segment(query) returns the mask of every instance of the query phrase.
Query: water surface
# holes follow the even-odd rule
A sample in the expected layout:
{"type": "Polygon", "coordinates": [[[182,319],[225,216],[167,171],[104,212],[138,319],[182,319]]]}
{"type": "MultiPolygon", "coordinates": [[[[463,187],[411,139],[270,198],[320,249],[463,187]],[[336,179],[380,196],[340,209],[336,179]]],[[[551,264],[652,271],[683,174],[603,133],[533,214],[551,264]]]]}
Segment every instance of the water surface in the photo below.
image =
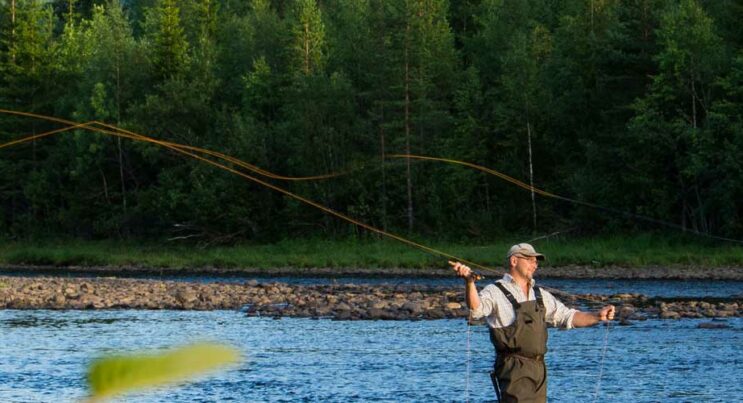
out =
{"type": "MultiPolygon", "coordinates": [[[[38,402],[77,401],[85,395],[84,370],[93,358],[108,351],[164,348],[197,340],[216,340],[231,343],[243,352],[245,359],[240,365],[185,386],[128,396],[120,401],[154,402],[279,401],[417,401],[493,401],[488,373],[493,357],[485,327],[471,327],[468,371],[467,326],[463,320],[405,321],[340,321],[284,318],[279,320],[250,317],[231,311],[25,311],[1,310],[0,315],[0,400],[4,402],[38,402]]],[[[650,320],[628,327],[594,328],[566,331],[550,330],[549,355],[549,402],[602,401],[677,402],[696,401],[743,402],[743,318],[728,319],[729,329],[697,329],[698,320],[663,321],[650,320]],[[602,347],[607,336],[608,344],[602,369],[602,347]],[[595,390],[601,372],[600,390],[595,390]]]]}

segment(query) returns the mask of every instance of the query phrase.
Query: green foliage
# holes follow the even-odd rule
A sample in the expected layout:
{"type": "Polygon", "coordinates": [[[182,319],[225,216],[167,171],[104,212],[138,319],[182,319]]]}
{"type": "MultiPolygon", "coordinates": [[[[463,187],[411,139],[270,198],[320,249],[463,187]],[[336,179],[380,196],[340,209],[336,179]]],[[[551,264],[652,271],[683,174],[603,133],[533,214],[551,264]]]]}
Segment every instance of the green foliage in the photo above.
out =
{"type": "Polygon", "coordinates": [[[291,23],[292,27],[291,32],[293,39],[292,50],[294,63],[296,70],[305,76],[322,72],[325,62],[325,27],[322,19],[321,12],[315,0],[297,0],[294,13],[296,20],[291,23]]]}
{"type": "MultiPolygon", "coordinates": [[[[447,267],[446,261],[394,241],[370,238],[351,237],[338,239],[314,238],[278,241],[268,244],[243,243],[232,246],[212,246],[205,248],[176,243],[149,243],[125,241],[68,241],[4,242],[0,245],[0,264],[11,265],[138,267],[154,268],[177,274],[185,269],[226,269],[238,272],[245,270],[321,268],[378,268],[381,275],[389,268],[418,268],[424,273],[434,267],[447,267]]],[[[653,233],[628,233],[606,236],[560,236],[532,242],[538,249],[543,250],[549,258],[544,267],[574,265],[610,265],[630,267],[682,265],[707,268],[739,266],[743,261],[743,248],[739,245],[700,241],[699,239],[666,232],[653,233]]],[[[512,233],[509,237],[485,242],[469,241],[444,242],[431,239],[415,239],[425,244],[491,267],[500,267],[504,253],[513,243],[530,238],[512,233]]]]}
{"type": "Polygon", "coordinates": [[[230,347],[217,344],[202,343],[182,347],[165,353],[122,355],[105,357],[92,362],[88,374],[88,380],[93,398],[102,398],[133,391],[139,389],[158,386],[166,383],[181,382],[206,372],[237,362],[239,358],[239,352],[230,347]]]}
{"type": "MultiPolygon", "coordinates": [[[[467,168],[384,158],[391,154],[412,153],[460,159],[487,166],[528,182],[530,137],[535,186],[566,196],[662,220],[703,233],[743,238],[743,168],[738,157],[743,149],[743,68],[738,3],[731,0],[558,0],[412,0],[180,1],[173,0],[74,2],[30,0],[0,3],[0,107],[54,115],[79,121],[101,120],[157,138],[220,151],[279,174],[297,176],[350,171],[347,176],[315,182],[280,182],[276,184],[375,226],[427,237],[453,239],[493,238],[532,227],[529,192],[467,168]]],[[[362,236],[358,229],[240,178],[153,146],[77,130],[0,151],[0,234],[15,237],[63,235],[89,239],[141,237],[185,239],[204,245],[276,240],[298,236],[362,236]]],[[[539,233],[568,228],[584,234],[655,228],[623,216],[546,199],[536,199],[539,233]]],[[[0,142],[57,128],[53,123],[0,114],[0,142]]]]}

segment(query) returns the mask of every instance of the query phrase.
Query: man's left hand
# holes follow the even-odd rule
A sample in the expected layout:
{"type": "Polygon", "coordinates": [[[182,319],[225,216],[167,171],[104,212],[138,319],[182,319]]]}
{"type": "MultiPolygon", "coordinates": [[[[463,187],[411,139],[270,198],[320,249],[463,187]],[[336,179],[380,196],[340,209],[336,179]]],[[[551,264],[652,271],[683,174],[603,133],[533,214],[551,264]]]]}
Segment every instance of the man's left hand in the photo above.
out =
{"type": "Polygon", "coordinates": [[[600,321],[606,321],[613,320],[615,315],[615,307],[612,305],[608,305],[604,307],[599,311],[598,316],[600,321]]]}

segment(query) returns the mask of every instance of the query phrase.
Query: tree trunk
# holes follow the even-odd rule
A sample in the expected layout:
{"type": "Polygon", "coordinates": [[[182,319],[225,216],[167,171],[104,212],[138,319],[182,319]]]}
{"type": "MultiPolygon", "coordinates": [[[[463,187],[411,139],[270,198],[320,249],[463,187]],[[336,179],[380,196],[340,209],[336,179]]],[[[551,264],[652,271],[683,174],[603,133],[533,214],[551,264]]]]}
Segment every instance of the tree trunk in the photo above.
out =
{"type": "Polygon", "coordinates": [[[304,71],[305,75],[309,75],[310,69],[310,60],[309,37],[309,24],[305,22],[304,27],[304,31],[305,35],[304,42],[304,51],[305,55],[304,66],[304,71]]]}
{"type": "Polygon", "coordinates": [[[386,231],[387,229],[386,200],[387,202],[386,189],[386,151],[385,142],[384,119],[384,107],[380,103],[380,122],[379,126],[380,142],[381,164],[382,182],[381,197],[382,219],[382,229],[386,231]]]}
{"type": "Polygon", "coordinates": [[[696,91],[693,72],[691,78],[691,87],[692,99],[691,97],[692,105],[692,126],[695,130],[697,127],[697,122],[696,101],[697,103],[696,91]]]}
{"type": "Polygon", "coordinates": [[[534,184],[533,177],[533,163],[531,133],[531,129],[529,107],[528,99],[525,94],[525,105],[524,103],[525,108],[526,126],[527,130],[528,150],[529,176],[530,180],[530,189],[532,206],[533,218],[533,233],[536,234],[537,230],[537,218],[535,198],[534,184]]]}
{"type": "MultiPolygon", "coordinates": [[[[409,82],[410,78],[409,73],[409,42],[408,42],[410,27],[409,22],[406,26],[406,30],[404,50],[404,64],[405,70],[404,85],[405,91],[404,114],[405,138],[405,151],[409,156],[411,153],[410,142],[410,93],[409,82]]],[[[414,217],[412,193],[411,162],[410,158],[406,158],[406,173],[407,195],[408,207],[407,211],[408,227],[408,231],[412,232],[414,224],[414,217]]]]}
{"type": "MultiPolygon", "coordinates": [[[[11,0],[11,45],[12,47],[15,43],[15,30],[16,10],[16,0],[11,0]]],[[[11,51],[11,61],[15,63],[15,51],[11,51]]]]}
{"type": "Polygon", "coordinates": [[[531,130],[531,126],[529,121],[527,117],[527,126],[528,148],[529,167],[530,183],[530,187],[531,197],[533,216],[533,233],[537,233],[537,216],[536,211],[535,196],[533,176],[533,162],[532,153],[531,130]]]}

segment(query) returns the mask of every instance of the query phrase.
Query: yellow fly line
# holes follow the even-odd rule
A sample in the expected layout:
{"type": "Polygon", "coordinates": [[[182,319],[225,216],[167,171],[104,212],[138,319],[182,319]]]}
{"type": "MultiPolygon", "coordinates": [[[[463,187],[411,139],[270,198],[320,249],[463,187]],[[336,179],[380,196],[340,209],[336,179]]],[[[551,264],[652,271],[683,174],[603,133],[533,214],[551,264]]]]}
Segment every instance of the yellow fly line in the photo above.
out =
{"type": "MultiPolygon", "coordinates": [[[[68,125],[67,127],[27,137],[0,145],[0,149],[46,137],[74,129],[82,129],[118,137],[155,144],[211,165],[254,182],[302,202],[343,220],[370,231],[395,240],[434,255],[461,262],[492,274],[501,275],[502,271],[488,267],[413,241],[396,234],[380,229],[324,206],[316,202],[275,185],[247,174],[236,169],[194,153],[198,152],[222,159],[255,173],[277,179],[286,178],[255,167],[236,158],[206,149],[159,140],[133,132],[119,129],[114,126],[105,124],[95,121],[84,123],[79,123],[67,120],[38,114],[0,109],[0,113],[11,114],[36,118],[68,125]]],[[[325,178],[338,176],[343,174],[332,174],[328,175],[322,175],[314,178],[325,178]]]]}

